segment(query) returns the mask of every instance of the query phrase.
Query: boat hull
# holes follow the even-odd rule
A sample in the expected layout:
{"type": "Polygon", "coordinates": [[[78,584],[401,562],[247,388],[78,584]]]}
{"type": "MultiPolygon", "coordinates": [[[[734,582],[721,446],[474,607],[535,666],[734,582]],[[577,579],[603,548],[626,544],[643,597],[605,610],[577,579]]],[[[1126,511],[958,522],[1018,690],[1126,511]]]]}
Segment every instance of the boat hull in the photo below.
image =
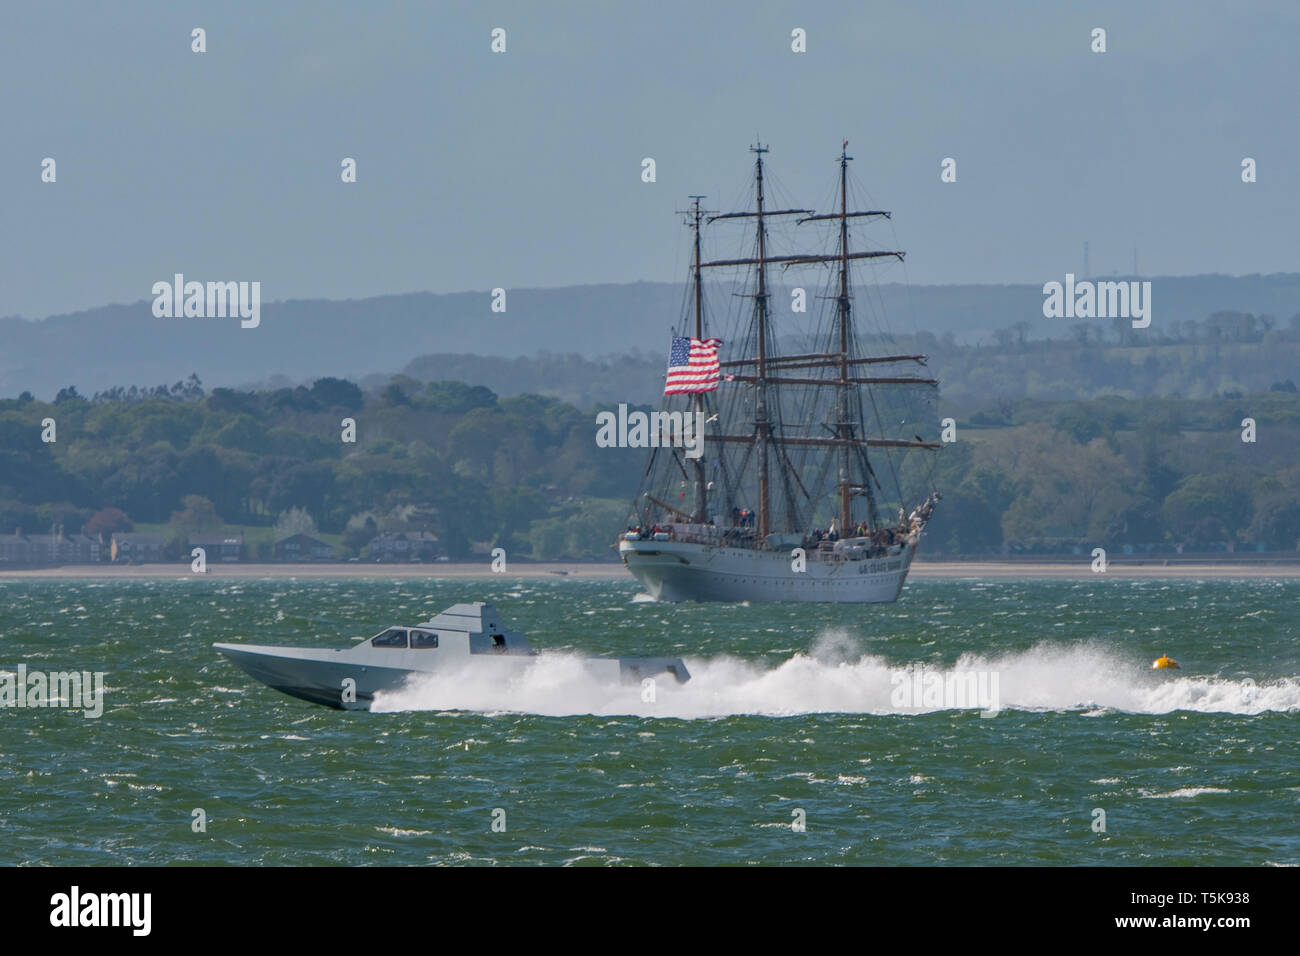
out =
{"type": "Polygon", "coordinates": [[[628,569],[655,599],[665,601],[889,603],[898,599],[915,552],[915,542],[907,541],[895,555],[839,561],[807,560],[803,571],[795,571],[790,553],[717,546],[682,541],[626,540],[619,541],[620,555],[628,569]]]}
{"type": "Polygon", "coordinates": [[[297,698],[338,709],[368,710],[377,692],[399,690],[415,672],[408,668],[363,665],[326,649],[302,649],[268,646],[217,644],[216,648],[233,663],[255,679],[278,691],[297,698]],[[345,682],[350,679],[355,684],[354,693],[344,694],[345,682]]]}
{"type": "MultiPolygon", "coordinates": [[[[470,654],[453,655],[439,660],[422,651],[389,651],[395,666],[378,665],[369,660],[357,660],[354,649],[297,648],[261,645],[215,644],[216,649],[246,673],[277,691],[307,701],[338,709],[368,711],[377,693],[399,691],[413,679],[440,671],[486,675],[507,684],[538,661],[537,655],[512,654],[492,655],[470,654]]],[[[638,683],[665,675],[683,684],[690,675],[681,658],[586,658],[581,662],[593,679],[607,682],[638,683]]]]}

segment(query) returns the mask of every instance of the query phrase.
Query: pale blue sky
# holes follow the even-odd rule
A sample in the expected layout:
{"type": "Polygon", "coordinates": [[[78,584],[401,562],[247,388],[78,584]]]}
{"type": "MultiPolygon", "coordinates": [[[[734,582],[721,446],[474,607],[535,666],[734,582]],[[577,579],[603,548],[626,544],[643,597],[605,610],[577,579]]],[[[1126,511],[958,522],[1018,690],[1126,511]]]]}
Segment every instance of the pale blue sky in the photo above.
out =
{"type": "Polygon", "coordinates": [[[0,315],[39,316],[148,297],[151,284],[181,270],[194,279],[260,280],[265,300],[682,279],[687,247],[676,215],[690,192],[708,193],[714,207],[743,195],[755,133],[771,145],[770,168],[790,200],[817,205],[828,193],[839,141],[846,136],[872,200],[895,212],[896,242],[909,252],[906,269],[885,277],[918,283],[1045,282],[1081,268],[1083,240],[1090,240],[1093,272],[1129,270],[1136,241],[1143,275],[1294,271],[1297,264],[1300,4],[1180,2],[740,2],[276,3],[8,3],[0,27],[0,315]],[[344,156],[359,161],[357,185],[338,181],[344,156]],[[1107,28],[1109,53],[1090,53],[1090,30],[1107,28]],[[190,29],[207,28],[208,53],[190,53],[190,29]],[[958,183],[939,182],[940,159],[957,159],[958,183]],[[489,30],[507,29],[508,53],[491,54],[489,30]],[[1259,183],[1240,182],[1243,156],[1258,160],[1259,183]],[[58,183],[39,182],[44,156],[57,159],[58,183]],[[640,161],[656,158],[658,182],[641,183],[640,161]],[[789,51],[794,27],[807,30],[807,54],[789,51]]]}

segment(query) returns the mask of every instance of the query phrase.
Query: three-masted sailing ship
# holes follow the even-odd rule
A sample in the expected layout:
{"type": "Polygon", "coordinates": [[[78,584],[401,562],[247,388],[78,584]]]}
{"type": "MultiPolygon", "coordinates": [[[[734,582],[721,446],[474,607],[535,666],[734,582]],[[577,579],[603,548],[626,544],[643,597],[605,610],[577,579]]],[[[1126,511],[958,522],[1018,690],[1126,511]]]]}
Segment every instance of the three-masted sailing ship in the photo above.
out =
{"type": "MultiPolygon", "coordinates": [[[[696,422],[705,422],[702,453],[673,444],[668,435],[651,450],[628,529],[617,542],[622,561],[653,597],[661,600],[891,602],[898,598],[924,529],[940,496],[931,487],[905,489],[899,477],[903,457],[940,448],[914,431],[934,419],[914,410],[918,390],[933,398],[938,380],[903,372],[927,365],[924,354],[867,354],[855,322],[853,266],[865,259],[903,259],[903,252],[850,248],[851,222],[889,219],[888,211],[850,211],[847,140],[839,157],[838,212],[768,208],[764,175],[765,145],[750,146],[754,159],[754,209],[708,215],[696,195],[686,216],[693,240],[690,297],[694,334],[674,337],[664,408],[683,410],[696,422]],[[825,270],[823,305],[801,336],[778,322],[769,271],[806,267],[825,270]],[[733,297],[741,303],[729,332],[707,315],[704,275],[714,269],[733,269],[733,297]],[[754,227],[746,233],[748,256],[705,260],[702,226],[732,220],[754,227]],[[823,252],[784,254],[772,247],[771,223],[791,223],[807,232],[823,228],[823,252]],[[877,475],[895,479],[889,489],[877,475]],[[889,374],[871,373],[881,365],[889,374]]],[[[887,334],[871,341],[888,344],[887,334]]]]}

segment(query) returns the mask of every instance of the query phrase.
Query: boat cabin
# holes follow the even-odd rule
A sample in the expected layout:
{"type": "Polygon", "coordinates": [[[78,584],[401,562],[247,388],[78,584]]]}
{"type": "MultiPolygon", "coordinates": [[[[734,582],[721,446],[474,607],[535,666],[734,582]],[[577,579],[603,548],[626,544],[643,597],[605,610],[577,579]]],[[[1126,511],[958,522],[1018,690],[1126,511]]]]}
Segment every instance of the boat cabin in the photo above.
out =
{"type": "Polygon", "coordinates": [[[358,646],[367,648],[367,656],[388,651],[403,651],[416,652],[442,650],[457,655],[536,655],[523,634],[502,626],[500,616],[492,606],[481,602],[471,604],[457,604],[440,613],[430,621],[418,625],[389,627],[358,646]]]}

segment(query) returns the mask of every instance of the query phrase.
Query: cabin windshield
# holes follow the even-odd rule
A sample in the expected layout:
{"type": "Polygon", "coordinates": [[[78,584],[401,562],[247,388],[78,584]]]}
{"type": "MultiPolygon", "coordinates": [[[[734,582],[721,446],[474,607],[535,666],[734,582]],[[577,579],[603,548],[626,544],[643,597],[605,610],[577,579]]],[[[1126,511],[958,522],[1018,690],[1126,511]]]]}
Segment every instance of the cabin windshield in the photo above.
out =
{"type": "Polygon", "coordinates": [[[408,644],[408,633],[406,628],[390,628],[371,639],[371,646],[379,648],[406,648],[408,644]]]}
{"type": "Polygon", "coordinates": [[[438,633],[416,630],[411,630],[410,635],[410,646],[414,649],[438,648],[438,633]]]}

